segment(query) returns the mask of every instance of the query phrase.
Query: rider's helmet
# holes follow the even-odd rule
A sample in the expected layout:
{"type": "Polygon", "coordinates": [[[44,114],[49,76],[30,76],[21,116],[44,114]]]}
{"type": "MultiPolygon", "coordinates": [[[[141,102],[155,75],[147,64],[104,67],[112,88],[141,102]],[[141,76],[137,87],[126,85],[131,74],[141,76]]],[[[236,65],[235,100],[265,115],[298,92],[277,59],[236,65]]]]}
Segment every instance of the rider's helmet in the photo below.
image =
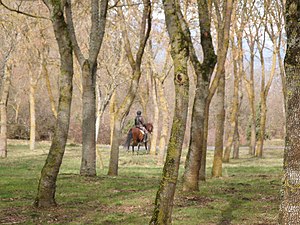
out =
{"type": "Polygon", "coordinates": [[[137,115],[141,115],[142,114],[141,111],[137,111],[137,115]]]}

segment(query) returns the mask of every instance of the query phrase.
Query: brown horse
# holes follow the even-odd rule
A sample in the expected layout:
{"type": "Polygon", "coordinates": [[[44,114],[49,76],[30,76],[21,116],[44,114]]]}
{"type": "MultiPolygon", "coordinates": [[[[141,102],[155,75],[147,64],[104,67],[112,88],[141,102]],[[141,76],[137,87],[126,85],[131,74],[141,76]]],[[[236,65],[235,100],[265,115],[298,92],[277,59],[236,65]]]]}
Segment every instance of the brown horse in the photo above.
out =
{"type": "MultiPolygon", "coordinates": [[[[144,132],[140,129],[136,127],[134,127],[130,129],[128,133],[126,142],[124,146],[125,147],[127,148],[127,151],[129,151],[130,144],[132,147],[132,152],[134,155],[134,146],[138,146],[138,148],[137,155],[139,150],[141,143],[143,143],[144,141],[146,152],[148,151],[147,143],[148,141],[148,137],[147,140],[144,140],[144,132]]],[[[153,130],[153,125],[150,123],[146,123],[145,126],[146,130],[151,134],[153,130]]]]}

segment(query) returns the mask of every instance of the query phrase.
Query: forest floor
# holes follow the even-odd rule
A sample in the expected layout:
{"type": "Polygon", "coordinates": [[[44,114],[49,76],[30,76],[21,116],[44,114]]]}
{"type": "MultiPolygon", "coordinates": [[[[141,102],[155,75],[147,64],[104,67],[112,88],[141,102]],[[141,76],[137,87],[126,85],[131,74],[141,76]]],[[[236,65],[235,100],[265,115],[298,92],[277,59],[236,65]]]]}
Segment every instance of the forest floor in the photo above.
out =
{"type": "MultiPolygon", "coordinates": [[[[38,180],[48,152],[50,144],[46,142],[37,143],[36,151],[30,151],[27,142],[15,141],[9,141],[7,159],[0,159],[0,224],[101,224],[105,225],[126,224],[141,225],[149,223],[152,214],[154,201],[162,170],[162,166],[157,165],[157,160],[155,156],[151,156],[142,151],[140,155],[133,155],[120,148],[119,176],[115,177],[107,176],[109,153],[109,148],[99,147],[104,165],[104,169],[97,168],[97,178],[87,178],[79,175],[81,156],[81,146],[73,144],[68,144],[57,182],[56,197],[58,207],[46,210],[33,208],[33,203],[37,190],[38,180]]],[[[193,193],[182,193],[181,188],[181,178],[183,173],[186,150],[183,152],[179,179],[176,192],[173,213],[173,225],[208,225],[247,224],[251,225],[258,224],[277,224],[277,217],[281,185],[283,148],[275,147],[267,147],[264,151],[264,157],[260,159],[247,155],[247,148],[241,148],[240,159],[232,160],[223,166],[223,178],[215,179],[210,178],[213,151],[208,150],[207,175],[207,181],[200,184],[200,191],[193,193]]]]}

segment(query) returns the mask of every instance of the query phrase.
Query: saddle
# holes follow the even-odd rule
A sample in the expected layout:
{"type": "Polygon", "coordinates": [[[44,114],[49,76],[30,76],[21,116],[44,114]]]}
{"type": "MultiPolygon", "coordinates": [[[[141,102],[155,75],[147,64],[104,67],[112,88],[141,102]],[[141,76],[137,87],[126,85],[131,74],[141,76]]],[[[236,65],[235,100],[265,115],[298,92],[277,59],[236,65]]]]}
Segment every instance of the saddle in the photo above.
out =
{"type": "Polygon", "coordinates": [[[142,133],[144,136],[145,132],[139,127],[137,127],[142,133]]]}

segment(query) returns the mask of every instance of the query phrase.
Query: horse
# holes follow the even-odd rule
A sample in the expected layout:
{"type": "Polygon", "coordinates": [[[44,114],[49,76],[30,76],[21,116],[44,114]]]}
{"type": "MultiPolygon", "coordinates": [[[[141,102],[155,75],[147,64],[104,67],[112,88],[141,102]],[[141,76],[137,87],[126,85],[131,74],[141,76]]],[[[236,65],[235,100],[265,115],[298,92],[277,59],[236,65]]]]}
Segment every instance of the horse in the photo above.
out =
{"type": "MultiPolygon", "coordinates": [[[[144,142],[145,148],[147,153],[148,149],[147,145],[148,139],[144,141],[144,133],[141,129],[137,127],[134,127],[129,130],[126,141],[124,145],[127,149],[128,152],[129,150],[130,144],[132,147],[132,154],[134,154],[134,146],[138,146],[138,148],[137,155],[140,147],[140,144],[144,142]]],[[[153,126],[152,123],[146,123],[145,125],[145,129],[151,134],[153,130],[153,126]]]]}

